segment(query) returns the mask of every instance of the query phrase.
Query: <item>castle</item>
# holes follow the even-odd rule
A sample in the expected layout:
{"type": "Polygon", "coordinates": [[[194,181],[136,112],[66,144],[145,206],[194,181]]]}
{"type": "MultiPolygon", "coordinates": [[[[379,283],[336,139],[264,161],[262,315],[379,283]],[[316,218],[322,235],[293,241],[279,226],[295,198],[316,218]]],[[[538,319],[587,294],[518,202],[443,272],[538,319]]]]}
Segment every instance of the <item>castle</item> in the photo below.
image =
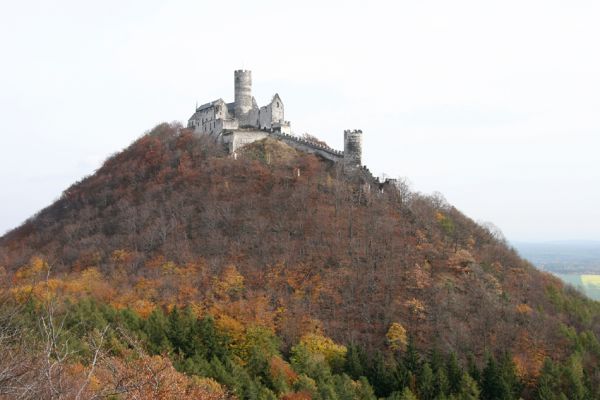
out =
{"type": "Polygon", "coordinates": [[[259,108],[255,99],[252,95],[252,83],[251,70],[235,70],[234,75],[234,103],[227,103],[221,98],[196,108],[194,113],[188,121],[188,128],[193,129],[195,133],[211,135],[221,142],[226,145],[230,154],[234,154],[245,145],[269,137],[278,139],[297,149],[318,155],[335,162],[343,162],[346,167],[360,167],[362,151],[362,130],[344,130],[344,151],[338,151],[320,143],[293,135],[290,122],[284,120],[284,105],[280,96],[276,93],[269,104],[259,108]]]}

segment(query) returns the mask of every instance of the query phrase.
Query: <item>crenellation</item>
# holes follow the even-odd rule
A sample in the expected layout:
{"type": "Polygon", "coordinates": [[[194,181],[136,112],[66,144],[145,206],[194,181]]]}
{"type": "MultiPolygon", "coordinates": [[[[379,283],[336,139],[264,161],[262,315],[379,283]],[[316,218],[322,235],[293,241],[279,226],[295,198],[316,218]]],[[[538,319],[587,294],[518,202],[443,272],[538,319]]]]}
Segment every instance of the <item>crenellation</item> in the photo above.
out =
{"type": "Polygon", "coordinates": [[[239,148],[255,141],[270,137],[276,138],[299,150],[317,154],[332,161],[341,162],[346,166],[351,169],[361,166],[362,148],[362,130],[344,130],[344,151],[336,150],[320,143],[316,143],[301,137],[292,134],[290,122],[285,120],[284,113],[284,104],[280,96],[276,93],[269,104],[259,107],[255,99],[252,95],[252,76],[250,70],[235,70],[234,75],[234,103],[226,103],[222,98],[195,108],[195,112],[188,121],[188,127],[198,134],[207,134],[215,137],[227,146],[230,153],[235,153],[239,148]]]}

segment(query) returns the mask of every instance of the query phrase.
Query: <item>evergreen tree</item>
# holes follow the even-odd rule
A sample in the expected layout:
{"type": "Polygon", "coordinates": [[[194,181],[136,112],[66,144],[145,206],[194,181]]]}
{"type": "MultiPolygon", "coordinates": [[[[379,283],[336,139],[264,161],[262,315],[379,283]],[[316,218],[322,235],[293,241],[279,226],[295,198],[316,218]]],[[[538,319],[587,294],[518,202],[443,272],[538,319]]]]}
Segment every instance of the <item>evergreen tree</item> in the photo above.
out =
{"type": "Polygon", "coordinates": [[[410,336],[407,345],[406,350],[402,358],[402,362],[407,370],[413,373],[413,375],[418,375],[420,368],[420,358],[415,346],[412,336],[410,336]]]}
{"type": "Polygon", "coordinates": [[[463,371],[458,362],[457,358],[456,353],[452,352],[449,355],[446,361],[446,369],[449,385],[449,392],[453,394],[458,393],[461,387],[462,383],[463,371]]]}
{"type": "Polygon", "coordinates": [[[407,387],[406,387],[401,391],[397,391],[392,393],[387,399],[388,400],[418,400],[418,399],[411,390],[407,387]]]}
{"type": "Polygon", "coordinates": [[[368,373],[368,377],[374,388],[375,392],[378,397],[385,397],[395,390],[399,389],[394,374],[394,370],[386,361],[382,353],[378,352],[375,356],[371,367],[368,373]]]}
{"type": "Polygon", "coordinates": [[[357,387],[355,391],[355,395],[354,400],[376,400],[376,397],[374,393],[373,389],[366,378],[367,377],[361,376],[358,381],[359,385],[357,387]]]}
{"type": "Polygon", "coordinates": [[[468,373],[464,373],[461,379],[461,384],[458,391],[457,396],[457,400],[478,400],[480,395],[480,391],[478,386],[476,382],[468,373]]]}
{"type": "Polygon", "coordinates": [[[517,374],[516,367],[509,353],[505,352],[502,356],[500,360],[499,366],[502,379],[508,387],[510,392],[511,398],[518,398],[522,390],[523,386],[520,379],[517,374]]]}
{"type": "Polygon", "coordinates": [[[442,365],[442,367],[438,368],[435,374],[435,380],[434,385],[436,398],[444,397],[449,394],[450,388],[449,382],[445,370],[442,365]]]}
{"type": "Polygon", "coordinates": [[[413,380],[413,376],[411,372],[407,370],[407,369],[402,362],[397,362],[396,367],[394,371],[394,379],[396,383],[396,389],[394,390],[399,390],[407,386],[411,386],[413,380]]]}
{"type": "Polygon", "coordinates": [[[198,326],[197,329],[201,338],[202,348],[196,350],[202,352],[202,354],[205,359],[211,360],[215,357],[224,360],[228,358],[229,352],[227,347],[229,340],[227,337],[218,333],[215,326],[214,319],[208,315],[201,320],[197,321],[198,326]]]}
{"type": "Polygon", "coordinates": [[[354,400],[355,396],[355,391],[354,382],[345,374],[337,375],[333,376],[333,382],[335,390],[337,396],[336,396],[338,400],[354,400]]]}
{"type": "Polygon", "coordinates": [[[503,378],[502,372],[495,359],[492,355],[489,354],[486,365],[482,372],[481,381],[481,392],[483,400],[512,400],[513,398],[510,387],[503,378]]]}
{"type": "Polygon", "coordinates": [[[418,400],[416,396],[413,393],[407,386],[402,392],[402,394],[399,398],[399,400],[418,400]]]}
{"type": "Polygon", "coordinates": [[[568,393],[569,399],[576,400],[581,400],[588,399],[588,392],[584,383],[584,375],[581,358],[580,354],[573,354],[566,362],[562,372],[562,380],[565,387],[564,393],[568,393]]]}
{"type": "Polygon", "coordinates": [[[193,341],[195,321],[196,319],[189,308],[180,310],[176,307],[174,307],[168,316],[168,329],[167,334],[173,348],[177,352],[186,357],[193,355],[194,345],[193,341]]]}
{"type": "Polygon", "coordinates": [[[423,400],[430,400],[434,399],[436,394],[435,385],[435,380],[433,372],[431,368],[427,362],[426,362],[421,369],[421,373],[418,377],[419,397],[423,400]]]}
{"type": "Polygon", "coordinates": [[[362,348],[354,344],[350,344],[347,348],[346,359],[345,363],[344,370],[348,375],[354,379],[358,379],[362,376],[366,376],[366,364],[367,366],[366,356],[362,348]]]}
{"type": "Polygon", "coordinates": [[[170,352],[171,348],[171,345],[166,333],[168,328],[169,323],[161,308],[155,308],[147,319],[144,325],[144,329],[148,342],[147,346],[151,354],[158,354],[170,352]]]}
{"type": "Polygon", "coordinates": [[[473,355],[469,354],[467,357],[467,369],[470,376],[479,384],[481,384],[481,372],[477,364],[473,355]]]}
{"type": "Polygon", "coordinates": [[[442,354],[436,349],[438,348],[434,348],[430,353],[429,362],[430,367],[432,371],[436,371],[444,366],[444,362],[442,354]]]}

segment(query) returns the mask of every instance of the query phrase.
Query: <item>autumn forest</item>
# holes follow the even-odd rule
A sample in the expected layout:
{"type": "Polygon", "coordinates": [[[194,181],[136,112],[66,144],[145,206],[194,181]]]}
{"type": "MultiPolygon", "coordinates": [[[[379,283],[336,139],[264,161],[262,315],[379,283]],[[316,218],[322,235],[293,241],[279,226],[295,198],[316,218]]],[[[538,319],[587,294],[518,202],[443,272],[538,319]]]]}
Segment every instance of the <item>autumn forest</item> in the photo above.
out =
{"type": "Polygon", "coordinates": [[[414,192],[400,180],[381,187],[364,171],[345,172],[342,166],[296,150],[271,138],[250,144],[234,159],[208,137],[198,137],[176,124],[161,124],[112,157],[94,174],[70,186],[57,201],[0,239],[0,398],[5,399],[366,399],[485,399],[600,399],[600,305],[524,261],[493,226],[483,226],[468,218],[439,195],[425,195],[414,192]]]}

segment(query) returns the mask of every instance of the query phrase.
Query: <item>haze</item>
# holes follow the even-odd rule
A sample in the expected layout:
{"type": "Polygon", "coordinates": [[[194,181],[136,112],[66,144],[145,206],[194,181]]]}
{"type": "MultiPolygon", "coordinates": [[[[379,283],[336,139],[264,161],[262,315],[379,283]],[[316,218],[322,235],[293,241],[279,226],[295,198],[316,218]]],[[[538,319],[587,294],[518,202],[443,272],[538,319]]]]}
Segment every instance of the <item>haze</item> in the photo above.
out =
{"type": "Polygon", "coordinates": [[[449,202],[474,219],[494,222],[510,240],[529,241],[583,239],[600,240],[600,161],[600,53],[597,48],[600,35],[600,3],[591,1],[519,1],[496,2],[466,1],[315,2],[125,1],[33,1],[5,2],[0,6],[0,115],[2,121],[0,155],[0,235],[55,200],[71,184],[96,170],[105,158],[124,147],[161,121],[187,121],[196,104],[218,99],[233,100],[233,69],[245,68],[253,70],[253,90],[259,104],[265,104],[277,91],[286,105],[286,116],[296,133],[310,132],[341,150],[344,129],[359,128],[364,132],[363,162],[376,174],[407,177],[415,191],[443,193],[449,202]]]}

